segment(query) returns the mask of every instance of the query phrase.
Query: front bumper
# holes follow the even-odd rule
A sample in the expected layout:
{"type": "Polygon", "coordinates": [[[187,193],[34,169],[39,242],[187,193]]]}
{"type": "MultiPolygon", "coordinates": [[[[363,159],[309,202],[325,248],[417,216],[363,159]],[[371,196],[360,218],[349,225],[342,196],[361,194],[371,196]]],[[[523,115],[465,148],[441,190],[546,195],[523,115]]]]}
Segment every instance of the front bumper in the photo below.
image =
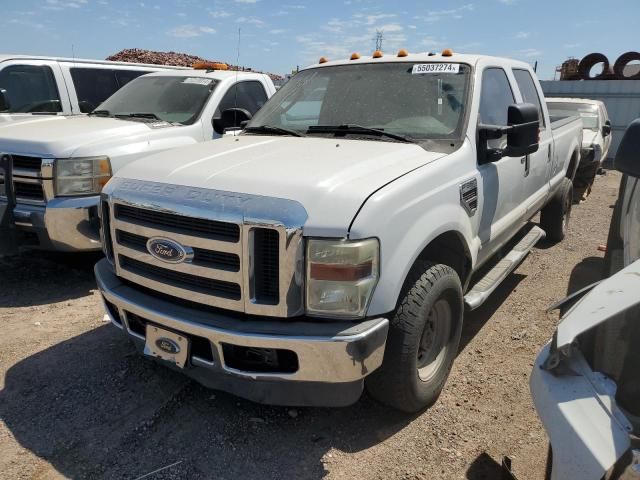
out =
{"type": "Polygon", "coordinates": [[[595,165],[600,165],[604,159],[603,158],[601,146],[597,144],[593,144],[587,147],[582,147],[580,153],[580,159],[579,168],[582,168],[595,165]]]}
{"type": "Polygon", "coordinates": [[[303,406],[343,406],[355,403],[362,393],[364,378],[380,366],[383,358],[389,324],[387,318],[378,318],[357,323],[328,321],[305,322],[288,319],[239,315],[232,312],[205,311],[157,298],[125,283],[115,276],[108,260],[102,259],[95,267],[97,283],[112,323],[129,336],[142,353],[145,345],[145,330],[140,328],[140,323],[157,326],[189,337],[192,342],[206,343],[211,355],[208,359],[190,352],[187,366],[181,371],[208,387],[225,391],[260,403],[303,406]],[[292,352],[297,360],[295,371],[259,371],[232,366],[227,355],[229,345],[243,349],[282,350],[292,352]]]}
{"type": "MultiPolygon", "coordinates": [[[[18,246],[27,246],[47,250],[72,252],[83,251],[95,251],[100,249],[99,231],[97,209],[99,196],[72,198],[56,198],[49,201],[45,204],[34,204],[18,203],[12,211],[16,229],[18,246]]],[[[0,199],[5,204],[7,200],[0,199]]]]}

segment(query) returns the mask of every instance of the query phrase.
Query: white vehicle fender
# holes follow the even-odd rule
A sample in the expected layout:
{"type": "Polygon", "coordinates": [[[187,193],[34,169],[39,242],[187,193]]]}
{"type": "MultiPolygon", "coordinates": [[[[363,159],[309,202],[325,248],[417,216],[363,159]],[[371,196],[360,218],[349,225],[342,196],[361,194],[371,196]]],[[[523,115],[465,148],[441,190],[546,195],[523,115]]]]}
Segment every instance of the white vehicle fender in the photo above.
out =
{"type": "Polygon", "coordinates": [[[380,278],[369,307],[368,315],[384,314],[394,310],[404,281],[417,258],[432,241],[448,232],[456,234],[463,246],[467,259],[474,265],[477,257],[478,245],[473,240],[472,219],[479,215],[471,217],[461,204],[459,186],[461,177],[455,173],[457,162],[449,155],[398,179],[374,194],[368,199],[356,217],[350,229],[349,238],[360,238],[377,237],[380,242],[380,278]],[[443,174],[445,168],[450,174],[443,174]],[[447,181],[444,175],[452,179],[447,181]]]}

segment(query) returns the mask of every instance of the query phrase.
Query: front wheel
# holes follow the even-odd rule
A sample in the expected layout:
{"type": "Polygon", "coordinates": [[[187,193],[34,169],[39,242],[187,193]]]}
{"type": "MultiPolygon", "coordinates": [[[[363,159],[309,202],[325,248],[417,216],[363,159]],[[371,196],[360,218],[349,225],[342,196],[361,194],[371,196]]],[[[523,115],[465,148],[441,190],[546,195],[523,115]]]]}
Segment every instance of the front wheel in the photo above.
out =
{"type": "Polygon", "coordinates": [[[406,284],[400,301],[392,319],[382,366],[366,378],[366,387],[371,396],[382,403],[402,411],[416,412],[433,404],[442,390],[456,356],[461,334],[463,311],[463,297],[461,283],[457,273],[450,267],[442,264],[424,263],[413,270],[406,284]]]}

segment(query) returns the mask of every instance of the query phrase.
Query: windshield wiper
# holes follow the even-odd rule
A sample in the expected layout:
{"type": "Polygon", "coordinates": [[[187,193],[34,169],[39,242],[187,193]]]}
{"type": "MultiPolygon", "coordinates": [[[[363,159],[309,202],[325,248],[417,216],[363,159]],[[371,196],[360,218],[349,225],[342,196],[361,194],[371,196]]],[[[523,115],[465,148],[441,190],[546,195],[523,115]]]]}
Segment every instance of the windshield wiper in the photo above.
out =
{"type": "Polygon", "coordinates": [[[158,118],[154,113],[124,113],[120,114],[115,114],[115,117],[120,118],[142,118],[147,119],[160,120],[159,116],[158,118]]]}
{"type": "Polygon", "coordinates": [[[243,131],[250,132],[254,132],[259,133],[259,132],[280,134],[283,135],[289,135],[299,137],[304,137],[305,135],[298,131],[292,129],[288,129],[283,127],[267,125],[263,125],[259,126],[247,127],[243,131]]]}
{"type": "Polygon", "coordinates": [[[306,134],[319,133],[353,134],[369,134],[391,138],[400,141],[410,143],[417,143],[412,138],[398,134],[387,132],[382,129],[364,126],[356,124],[343,124],[339,125],[328,125],[310,126],[306,134]]]}
{"type": "Polygon", "coordinates": [[[87,115],[106,116],[111,116],[111,113],[107,110],[93,110],[87,115]]]}

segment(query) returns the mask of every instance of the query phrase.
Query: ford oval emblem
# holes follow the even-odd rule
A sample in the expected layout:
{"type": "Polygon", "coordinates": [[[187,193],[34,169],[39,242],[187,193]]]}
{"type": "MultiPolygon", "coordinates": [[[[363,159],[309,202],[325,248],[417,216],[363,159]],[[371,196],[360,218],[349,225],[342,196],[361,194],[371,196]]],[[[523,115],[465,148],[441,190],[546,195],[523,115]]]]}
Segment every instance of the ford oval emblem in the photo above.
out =
{"type": "Polygon", "coordinates": [[[162,261],[175,264],[185,262],[190,262],[193,257],[193,249],[186,247],[175,241],[164,237],[153,237],[148,240],[146,246],[149,253],[154,257],[162,261]]]}
{"type": "Polygon", "coordinates": [[[158,348],[164,352],[170,354],[176,354],[180,352],[180,346],[176,342],[171,339],[164,337],[156,339],[155,343],[158,348]]]}

